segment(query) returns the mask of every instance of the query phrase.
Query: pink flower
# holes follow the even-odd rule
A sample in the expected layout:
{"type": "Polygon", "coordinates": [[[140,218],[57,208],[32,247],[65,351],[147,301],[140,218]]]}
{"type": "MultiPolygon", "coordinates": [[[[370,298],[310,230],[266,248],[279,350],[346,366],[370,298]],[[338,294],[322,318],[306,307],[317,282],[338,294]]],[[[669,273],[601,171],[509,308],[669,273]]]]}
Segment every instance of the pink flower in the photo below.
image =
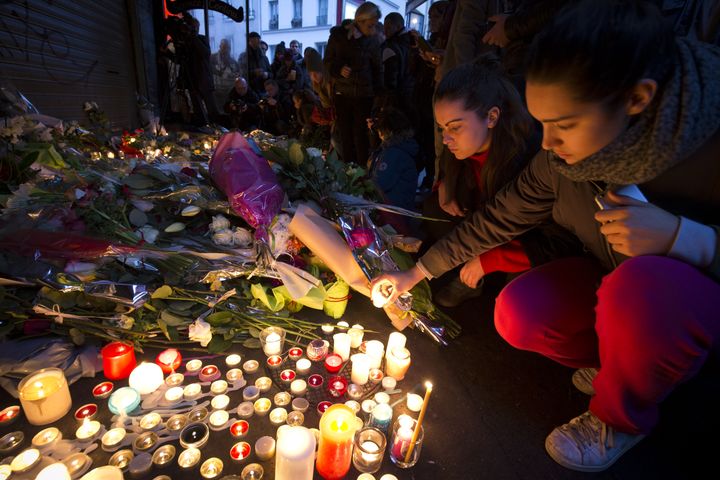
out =
{"type": "Polygon", "coordinates": [[[373,233],[371,229],[367,228],[358,227],[358,228],[353,229],[350,235],[350,245],[352,249],[357,249],[364,248],[368,246],[374,241],[374,237],[373,233]]]}

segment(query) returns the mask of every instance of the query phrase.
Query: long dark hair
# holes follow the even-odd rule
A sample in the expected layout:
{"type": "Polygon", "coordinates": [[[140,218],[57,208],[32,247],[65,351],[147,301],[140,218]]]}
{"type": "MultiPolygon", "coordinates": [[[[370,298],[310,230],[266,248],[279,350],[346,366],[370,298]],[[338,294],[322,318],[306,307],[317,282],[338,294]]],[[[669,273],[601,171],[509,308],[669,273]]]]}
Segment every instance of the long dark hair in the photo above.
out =
{"type": "Polygon", "coordinates": [[[566,85],[578,101],[603,103],[607,106],[616,106],[624,102],[634,85],[643,78],[651,78],[661,84],[671,70],[675,57],[674,35],[670,26],[664,20],[657,6],[649,2],[640,0],[582,0],[566,7],[556,16],[551,24],[535,37],[529,51],[526,77],[528,81],[544,84],[559,83],[566,85]]]}
{"type": "Polygon", "coordinates": [[[507,183],[515,177],[524,166],[527,160],[522,154],[526,152],[532,132],[532,119],[523,105],[520,95],[512,84],[502,73],[498,58],[492,55],[483,55],[473,63],[461,65],[449,71],[439,83],[434,96],[434,103],[441,101],[461,101],[465,110],[474,111],[479,118],[483,120],[487,118],[488,111],[494,106],[499,108],[500,114],[497,123],[491,131],[492,136],[487,162],[482,170],[480,194],[482,201],[491,198],[507,183]]]}

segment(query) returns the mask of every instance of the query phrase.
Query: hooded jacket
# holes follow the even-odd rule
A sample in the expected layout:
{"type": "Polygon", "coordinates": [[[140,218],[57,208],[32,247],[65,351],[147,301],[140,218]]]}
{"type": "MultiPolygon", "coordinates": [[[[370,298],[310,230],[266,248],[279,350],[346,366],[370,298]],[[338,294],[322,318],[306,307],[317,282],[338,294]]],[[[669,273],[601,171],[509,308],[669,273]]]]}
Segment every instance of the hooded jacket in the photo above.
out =
{"type": "Polygon", "coordinates": [[[380,43],[377,36],[363,36],[354,25],[354,23],[350,23],[347,27],[337,26],[331,29],[325,56],[324,62],[333,81],[335,93],[353,98],[377,96],[383,92],[383,68],[381,58],[380,43]],[[352,70],[349,78],[343,77],[340,73],[343,66],[348,66],[352,70]]]}

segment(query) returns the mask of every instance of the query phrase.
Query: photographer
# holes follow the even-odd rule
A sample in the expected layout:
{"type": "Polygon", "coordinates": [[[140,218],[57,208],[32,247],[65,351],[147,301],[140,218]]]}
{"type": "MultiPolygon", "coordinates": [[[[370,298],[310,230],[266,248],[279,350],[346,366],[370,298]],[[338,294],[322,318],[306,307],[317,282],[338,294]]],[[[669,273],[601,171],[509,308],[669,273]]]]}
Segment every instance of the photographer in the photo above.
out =
{"type": "Polygon", "coordinates": [[[265,81],[264,85],[267,96],[260,100],[259,104],[261,112],[261,117],[262,129],[275,135],[280,135],[287,134],[293,109],[291,97],[281,95],[278,83],[273,78],[265,81]]]}
{"type": "Polygon", "coordinates": [[[229,92],[224,107],[224,111],[230,115],[232,127],[243,131],[250,131],[255,129],[259,125],[260,115],[259,98],[257,94],[249,88],[247,80],[243,77],[239,77],[235,80],[233,88],[229,92]]]}

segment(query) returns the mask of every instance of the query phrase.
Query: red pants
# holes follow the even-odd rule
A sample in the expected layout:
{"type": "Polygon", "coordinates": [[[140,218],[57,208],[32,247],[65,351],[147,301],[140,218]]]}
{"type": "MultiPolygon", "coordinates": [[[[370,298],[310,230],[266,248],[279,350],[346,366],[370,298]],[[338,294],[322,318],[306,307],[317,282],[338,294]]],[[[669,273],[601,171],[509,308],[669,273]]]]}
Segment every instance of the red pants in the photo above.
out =
{"type": "Polygon", "coordinates": [[[597,265],[590,259],[570,258],[551,262],[525,273],[508,284],[496,299],[495,320],[497,331],[515,348],[537,352],[571,368],[598,367],[600,371],[593,383],[596,394],[590,401],[590,410],[608,425],[627,433],[649,433],[658,421],[659,404],[681,383],[696,375],[720,338],[720,285],[694,267],[667,257],[643,256],[627,260],[605,277],[597,265]]]}

